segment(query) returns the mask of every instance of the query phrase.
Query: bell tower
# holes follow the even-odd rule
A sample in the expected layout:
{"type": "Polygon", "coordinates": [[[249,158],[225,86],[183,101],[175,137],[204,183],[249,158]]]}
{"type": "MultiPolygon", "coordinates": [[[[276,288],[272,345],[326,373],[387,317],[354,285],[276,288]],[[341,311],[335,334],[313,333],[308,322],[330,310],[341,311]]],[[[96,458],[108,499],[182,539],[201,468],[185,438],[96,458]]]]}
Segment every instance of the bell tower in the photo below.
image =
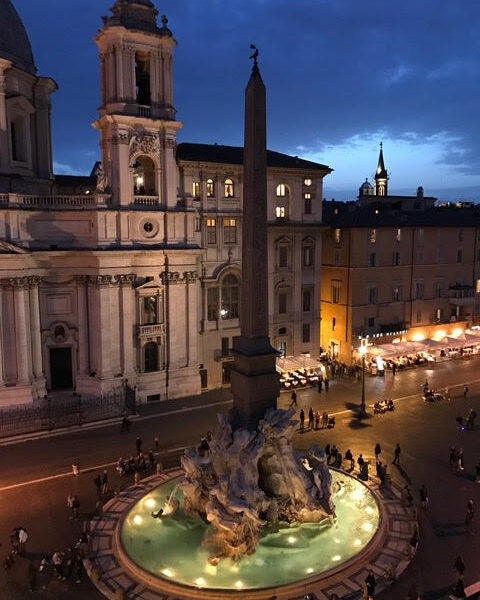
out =
{"type": "Polygon", "coordinates": [[[383,144],[381,141],[380,146],[380,150],[377,168],[376,170],[374,179],[375,193],[376,196],[388,196],[388,174],[384,164],[383,151],[383,144]]]}
{"type": "Polygon", "coordinates": [[[183,125],[177,121],[173,100],[172,66],[173,50],[176,45],[166,17],[162,16],[162,26],[157,25],[158,12],[150,0],[117,0],[111,9],[112,16],[102,17],[103,23],[95,40],[99,50],[101,103],[98,120],[92,125],[100,131],[102,167],[99,179],[99,191],[112,193],[112,204],[121,206],[152,205],[171,207],[176,205],[177,193],[175,151],[177,130],[183,125]]]}

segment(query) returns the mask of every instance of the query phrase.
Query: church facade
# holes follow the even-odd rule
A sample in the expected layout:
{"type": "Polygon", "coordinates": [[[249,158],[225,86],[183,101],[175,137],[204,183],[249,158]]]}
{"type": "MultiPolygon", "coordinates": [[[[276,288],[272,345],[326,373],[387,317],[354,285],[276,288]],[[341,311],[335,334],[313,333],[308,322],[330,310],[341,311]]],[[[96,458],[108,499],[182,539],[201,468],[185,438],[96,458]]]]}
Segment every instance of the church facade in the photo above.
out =
{"type": "MultiPolygon", "coordinates": [[[[56,390],[99,395],[127,384],[136,387],[139,402],[162,400],[190,395],[229,383],[232,339],[239,334],[242,239],[242,147],[177,143],[177,132],[182,126],[174,109],[172,59],[176,43],[164,16],[159,27],[156,10],[150,0],[117,0],[95,38],[99,49],[101,105],[94,125],[100,134],[101,159],[88,177],[53,175],[50,124],[50,95],[57,89],[54,80],[37,76],[27,34],[10,0],[1,0],[0,11],[2,30],[0,45],[0,406],[32,402],[56,390]]],[[[268,151],[269,289],[270,338],[281,355],[318,354],[320,343],[320,288],[322,216],[322,180],[331,170],[323,165],[268,151]]]]}

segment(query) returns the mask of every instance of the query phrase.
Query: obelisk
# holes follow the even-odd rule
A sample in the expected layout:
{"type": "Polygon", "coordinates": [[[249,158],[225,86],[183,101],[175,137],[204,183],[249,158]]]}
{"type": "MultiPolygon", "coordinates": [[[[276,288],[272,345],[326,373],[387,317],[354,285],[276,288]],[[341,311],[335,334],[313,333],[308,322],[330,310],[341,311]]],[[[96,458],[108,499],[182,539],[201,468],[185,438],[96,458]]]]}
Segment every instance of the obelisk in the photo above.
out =
{"type": "Polygon", "coordinates": [[[234,366],[231,373],[231,386],[234,402],[232,413],[233,428],[244,427],[254,430],[268,407],[275,408],[279,390],[279,379],[276,369],[276,359],[277,353],[270,343],[268,333],[268,270],[267,237],[267,161],[266,138],[266,92],[257,63],[258,52],[255,48],[252,72],[245,93],[244,174],[242,237],[242,286],[240,319],[241,335],[233,342],[234,366]]]}

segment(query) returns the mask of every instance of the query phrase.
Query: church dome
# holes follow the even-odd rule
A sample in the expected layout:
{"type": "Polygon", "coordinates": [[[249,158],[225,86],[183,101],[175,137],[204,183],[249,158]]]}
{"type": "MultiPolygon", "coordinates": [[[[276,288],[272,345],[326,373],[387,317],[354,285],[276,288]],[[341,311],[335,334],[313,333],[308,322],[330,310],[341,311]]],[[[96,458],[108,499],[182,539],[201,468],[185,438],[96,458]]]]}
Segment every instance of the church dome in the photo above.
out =
{"type": "Polygon", "coordinates": [[[366,179],[360,187],[361,190],[368,190],[373,189],[373,186],[369,183],[370,182],[366,179]]]}
{"type": "Polygon", "coordinates": [[[31,45],[25,28],[16,10],[10,0],[0,0],[0,57],[12,61],[16,67],[34,75],[36,72],[31,45]]]}

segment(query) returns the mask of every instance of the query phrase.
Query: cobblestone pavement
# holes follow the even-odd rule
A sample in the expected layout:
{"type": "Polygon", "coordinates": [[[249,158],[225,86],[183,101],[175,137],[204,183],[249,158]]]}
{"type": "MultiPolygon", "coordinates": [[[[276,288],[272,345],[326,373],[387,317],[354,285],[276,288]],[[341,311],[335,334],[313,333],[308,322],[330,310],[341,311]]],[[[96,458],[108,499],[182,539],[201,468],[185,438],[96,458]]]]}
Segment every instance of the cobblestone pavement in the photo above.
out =
{"type": "MultiPolygon", "coordinates": [[[[455,579],[453,563],[459,553],[466,563],[465,581],[467,585],[480,579],[480,543],[478,515],[469,529],[464,526],[466,502],[470,499],[480,508],[480,485],[474,483],[474,466],[480,459],[480,426],[474,431],[458,431],[454,417],[466,414],[472,405],[480,413],[480,363],[480,358],[438,364],[431,371],[421,368],[380,378],[367,378],[367,405],[380,397],[400,398],[394,412],[359,420],[352,411],[359,403],[360,385],[346,379],[332,381],[328,395],[307,389],[298,393],[299,408],[312,406],[338,415],[336,429],[298,434],[296,442],[299,447],[308,447],[311,443],[336,444],[343,453],[349,446],[356,457],[361,452],[372,460],[374,443],[378,441],[382,446],[382,456],[391,463],[395,442],[399,442],[402,449],[400,468],[389,466],[392,477],[398,485],[410,484],[417,502],[419,489],[423,482],[429,491],[430,505],[427,510],[419,510],[421,540],[417,555],[405,572],[393,586],[378,596],[379,600],[403,600],[411,585],[415,584],[426,600],[444,600],[455,579]],[[452,390],[452,401],[425,405],[420,398],[421,386],[427,377],[435,389],[449,386],[452,390]],[[464,448],[466,470],[459,475],[448,466],[449,446],[464,448]],[[469,382],[469,395],[464,401],[462,392],[463,382],[469,382]]],[[[214,426],[216,412],[230,408],[227,403],[187,411],[159,414],[166,406],[150,406],[142,409],[142,419],[135,423],[131,433],[120,436],[118,426],[102,428],[8,446],[0,447],[0,558],[4,558],[9,547],[9,535],[14,526],[24,526],[30,531],[26,557],[37,560],[57,549],[64,549],[79,537],[83,521],[70,521],[65,501],[69,492],[78,494],[81,502],[81,519],[88,519],[94,511],[96,498],[93,482],[97,466],[113,463],[121,455],[134,454],[136,434],[141,435],[146,450],[152,446],[154,436],[159,435],[162,463],[172,467],[178,460],[182,447],[195,442],[201,433],[214,426]],[[78,461],[84,472],[76,478],[69,474],[73,461],[78,461]]],[[[100,600],[101,596],[87,580],[78,585],[54,579],[46,592],[36,592],[37,598],[67,600],[100,600]]],[[[6,583],[3,568],[0,575],[0,600],[21,600],[30,596],[26,582],[27,560],[18,558],[11,574],[11,582],[6,583]]],[[[110,489],[132,484],[131,477],[118,478],[112,467],[108,467],[110,489]]],[[[282,394],[278,405],[282,407],[289,405],[289,394],[282,394]]],[[[178,408],[191,403],[186,399],[178,408]]]]}

